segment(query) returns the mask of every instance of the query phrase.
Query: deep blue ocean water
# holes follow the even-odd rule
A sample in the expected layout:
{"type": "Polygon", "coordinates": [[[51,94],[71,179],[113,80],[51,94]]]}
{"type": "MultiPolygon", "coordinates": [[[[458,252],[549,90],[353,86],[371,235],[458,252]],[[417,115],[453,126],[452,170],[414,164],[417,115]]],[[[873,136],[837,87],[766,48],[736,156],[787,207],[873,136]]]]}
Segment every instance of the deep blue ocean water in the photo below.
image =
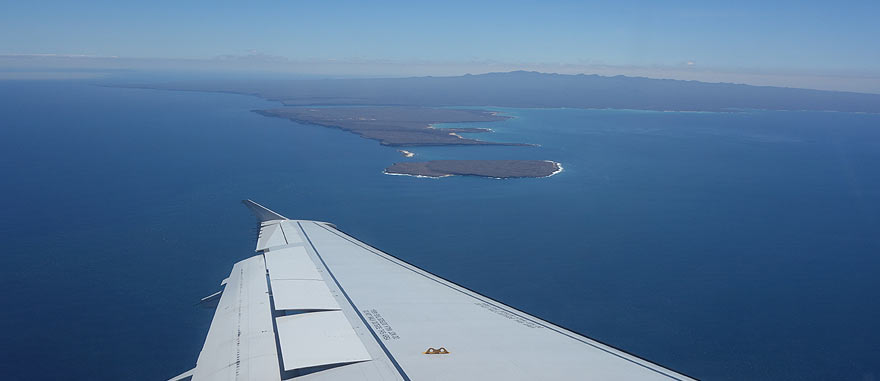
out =
{"type": "Polygon", "coordinates": [[[561,161],[566,171],[552,178],[507,180],[460,177],[429,179],[382,175],[383,167],[403,159],[396,150],[342,131],[269,118],[249,111],[278,105],[249,96],[99,87],[83,82],[6,82],[0,82],[0,195],[3,203],[0,221],[0,374],[4,380],[61,379],[165,379],[194,366],[213,313],[194,306],[199,299],[216,291],[234,262],[253,254],[256,223],[239,201],[249,197],[287,216],[330,221],[368,243],[444,277],[533,314],[693,376],[710,380],[873,380],[880,377],[880,135],[880,115],[809,112],[670,113],[621,110],[537,109],[494,109],[517,118],[487,125],[497,131],[479,138],[541,144],[537,147],[413,147],[417,159],[486,158],[529,158],[561,161]]]}

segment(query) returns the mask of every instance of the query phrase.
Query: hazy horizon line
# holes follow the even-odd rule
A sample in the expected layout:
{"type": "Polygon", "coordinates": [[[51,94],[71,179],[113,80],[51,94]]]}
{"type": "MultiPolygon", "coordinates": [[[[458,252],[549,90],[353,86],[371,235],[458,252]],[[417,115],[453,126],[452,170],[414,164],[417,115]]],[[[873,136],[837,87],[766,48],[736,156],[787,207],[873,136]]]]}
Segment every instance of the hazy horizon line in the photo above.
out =
{"type": "Polygon", "coordinates": [[[744,68],[721,68],[703,67],[692,61],[673,66],[667,65],[635,66],[607,64],[599,62],[556,63],[538,62],[507,62],[492,60],[445,61],[413,59],[409,60],[352,58],[336,59],[301,58],[296,59],[253,52],[245,55],[223,55],[210,58],[171,58],[104,56],[83,54],[47,53],[0,53],[0,80],[79,79],[112,79],[120,74],[149,74],[174,73],[179,76],[191,75],[197,79],[243,78],[280,79],[385,78],[474,75],[516,71],[532,71],[551,74],[618,76],[697,81],[713,83],[724,83],[880,94],[880,73],[846,72],[744,68]]]}

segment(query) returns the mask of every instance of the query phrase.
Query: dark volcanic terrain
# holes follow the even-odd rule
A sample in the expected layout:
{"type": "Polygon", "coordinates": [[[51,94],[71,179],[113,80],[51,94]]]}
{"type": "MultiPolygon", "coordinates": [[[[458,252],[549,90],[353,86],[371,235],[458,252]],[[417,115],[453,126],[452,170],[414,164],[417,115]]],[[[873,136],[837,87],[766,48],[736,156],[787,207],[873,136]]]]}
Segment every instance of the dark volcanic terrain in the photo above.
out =
{"type": "Polygon", "coordinates": [[[473,133],[492,132],[488,128],[435,128],[432,124],[441,123],[480,122],[502,121],[510,118],[484,110],[413,107],[391,107],[348,107],[314,108],[293,107],[254,111],[263,115],[288,119],[298,122],[342,129],[359,135],[365,138],[377,140],[383,145],[394,146],[472,145],[528,145],[519,143],[496,143],[461,137],[458,133],[473,133]]]}
{"type": "Polygon", "coordinates": [[[456,175],[501,178],[547,177],[559,172],[562,168],[560,164],[552,161],[532,160],[434,160],[436,161],[395,163],[384,171],[388,174],[393,174],[432,177],[443,177],[456,175]]]}

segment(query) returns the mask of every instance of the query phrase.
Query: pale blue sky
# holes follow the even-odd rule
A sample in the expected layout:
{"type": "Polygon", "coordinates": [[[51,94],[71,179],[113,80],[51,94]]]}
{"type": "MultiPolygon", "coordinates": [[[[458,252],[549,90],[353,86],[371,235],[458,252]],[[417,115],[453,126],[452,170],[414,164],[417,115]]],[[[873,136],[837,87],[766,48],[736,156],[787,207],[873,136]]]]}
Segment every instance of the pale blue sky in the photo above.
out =
{"type": "Polygon", "coordinates": [[[76,54],[135,58],[212,59],[218,56],[258,54],[296,60],[386,61],[440,64],[489,61],[510,64],[551,64],[656,67],[696,67],[716,70],[790,72],[794,73],[880,76],[879,1],[666,1],[660,2],[478,1],[247,1],[14,1],[0,0],[0,54],[76,54]]]}

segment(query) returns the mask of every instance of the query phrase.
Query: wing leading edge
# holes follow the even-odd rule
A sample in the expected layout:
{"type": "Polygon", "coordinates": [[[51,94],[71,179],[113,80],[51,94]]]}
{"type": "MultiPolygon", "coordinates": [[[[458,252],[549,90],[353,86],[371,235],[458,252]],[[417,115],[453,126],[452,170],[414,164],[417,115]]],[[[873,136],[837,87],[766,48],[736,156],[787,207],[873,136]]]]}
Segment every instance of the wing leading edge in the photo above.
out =
{"type": "Polygon", "coordinates": [[[552,379],[601,380],[688,380],[692,378],[542,320],[436,276],[363,243],[325,222],[290,220],[250,200],[244,201],[261,222],[256,255],[236,264],[227,281],[196,367],[178,378],[197,380],[295,380],[412,380],[439,379],[462,380],[506,379],[519,380],[552,379]]]}

